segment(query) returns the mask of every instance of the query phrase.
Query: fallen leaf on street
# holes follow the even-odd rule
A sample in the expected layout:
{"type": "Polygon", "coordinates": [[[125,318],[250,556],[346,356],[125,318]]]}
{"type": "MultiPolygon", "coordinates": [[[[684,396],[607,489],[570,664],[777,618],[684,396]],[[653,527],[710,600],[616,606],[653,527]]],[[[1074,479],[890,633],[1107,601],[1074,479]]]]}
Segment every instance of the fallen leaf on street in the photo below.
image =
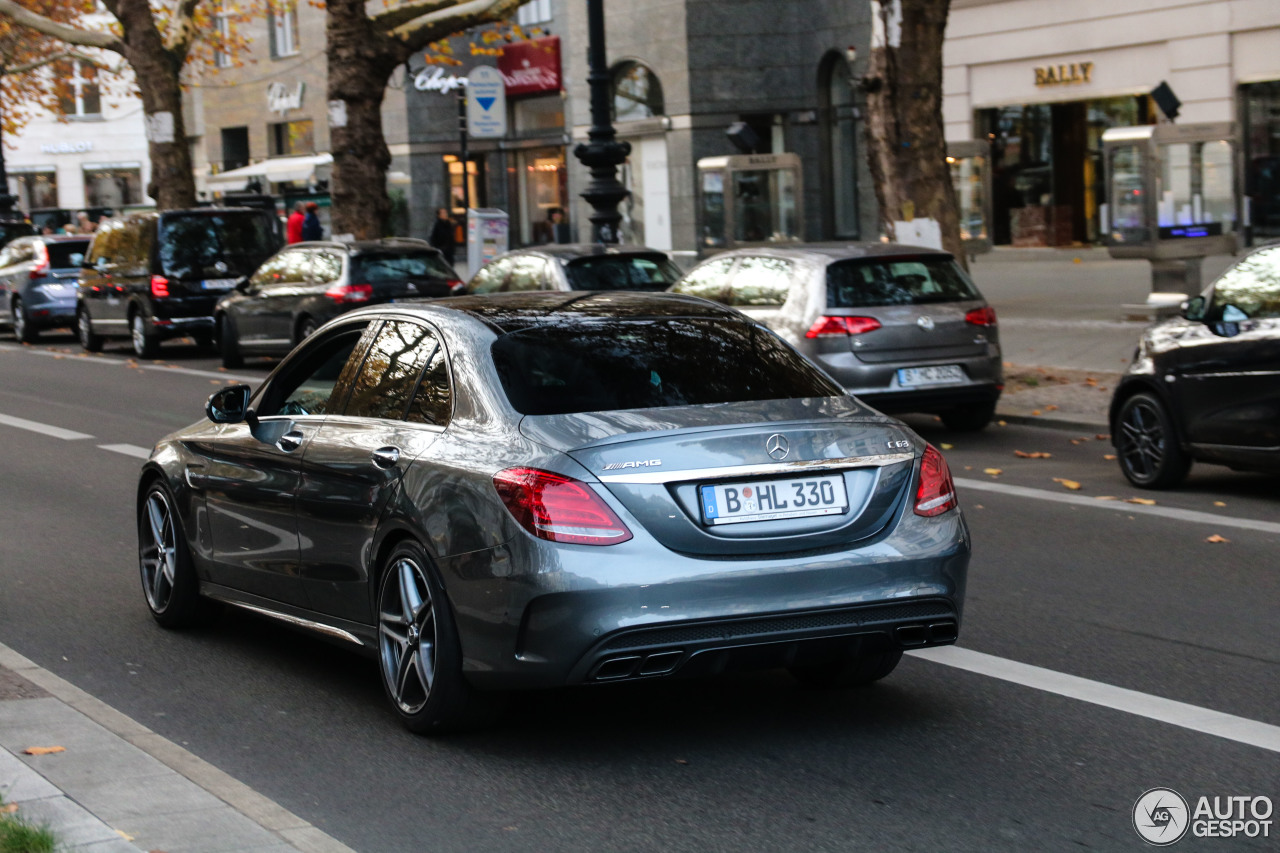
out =
{"type": "Polygon", "coordinates": [[[9,803],[7,804],[0,805],[0,814],[12,814],[18,812],[18,805],[15,803],[9,803]]]}
{"type": "Polygon", "coordinates": [[[1156,505],[1156,501],[1152,499],[1134,497],[1126,499],[1126,502],[1133,504],[1148,506],[1152,506],[1156,505]]]}
{"type": "Polygon", "coordinates": [[[942,450],[949,450],[954,449],[954,445],[947,443],[941,443],[940,446],[942,450]]]}
{"type": "Polygon", "coordinates": [[[982,472],[991,476],[998,476],[1002,474],[1002,469],[996,468],[987,468],[982,472]]]}
{"type": "Polygon", "coordinates": [[[1045,407],[1046,412],[1047,411],[1054,411],[1058,410],[1059,407],[1056,405],[1049,405],[1045,407]]]}
{"type": "Polygon", "coordinates": [[[1097,386],[1097,380],[1092,377],[1087,377],[1085,380],[1085,384],[1091,386],[1097,386]]]}
{"type": "Polygon", "coordinates": [[[1107,461],[1115,461],[1117,457],[1113,454],[1105,454],[1103,458],[1107,461]]]}
{"type": "Polygon", "coordinates": [[[214,379],[215,380],[209,380],[210,384],[221,385],[223,384],[223,381],[214,379]]]}
{"type": "Polygon", "coordinates": [[[1107,434],[1101,434],[1101,433],[1094,436],[1095,439],[1101,441],[1107,440],[1111,437],[1107,434]]]}
{"type": "Polygon", "coordinates": [[[1115,496],[1096,496],[1095,499],[1102,501],[1113,501],[1120,500],[1115,496]]]}
{"type": "Polygon", "coordinates": [[[1222,501],[1214,501],[1213,504],[1216,507],[1224,507],[1228,504],[1222,501]]]}
{"type": "Polygon", "coordinates": [[[683,765],[688,765],[689,761],[685,759],[677,759],[674,761],[678,764],[683,765]]]}
{"type": "Polygon", "coordinates": [[[117,829],[115,831],[124,841],[131,842],[135,840],[133,836],[129,835],[123,831],[117,829]]]}
{"type": "Polygon", "coordinates": [[[1019,458],[1038,459],[1046,459],[1051,458],[1051,454],[1047,452],[1027,452],[1019,450],[1015,450],[1014,455],[1019,458]]]}
{"type": "Polygon", "coordinates": [[[1053,478],[1053,481],[1062,485],[1063,487],[1073,491],[1081,489],[1081,484],[1078,482],[1073,480],[1062,478],[1053,478]]]}
{"type": "Polygon", "coordinates": [[[998,426],[1003,427],[1007,426],[1007,422],[1003,420],[996,421],[998,426]]]}
{"type": "Polygon", "coordinates": [[[1038,416],[1042,414],[1041,410],[1037,409],[1030,413],[1034,416],[1038,416]]]}
{"type": "Polygon", "coordinates": [[[1070,439],[1070,443],[1074,446],[1079,444],[1088,439],[1070,439]]]}
{"type": "Polygon", "coordinates": [[[30,755],[44,755],[65,752],[65,748],[61,746],[52,746],[50,747],[30,747],[24,750],[24,753],[30,755]]]}
{"type": "Polygon", "coordinates": [[[979,510],[984,509],[984,506],[980,504],[976,505],[975,504],[975,509],[979,510]]]}
{"type": "Polygon", "coordinates": [[[1204,542],[1217,544],[1222,543],[1229,543],[1229,540],[1217,534],[1207,537],[1204,542]]]}

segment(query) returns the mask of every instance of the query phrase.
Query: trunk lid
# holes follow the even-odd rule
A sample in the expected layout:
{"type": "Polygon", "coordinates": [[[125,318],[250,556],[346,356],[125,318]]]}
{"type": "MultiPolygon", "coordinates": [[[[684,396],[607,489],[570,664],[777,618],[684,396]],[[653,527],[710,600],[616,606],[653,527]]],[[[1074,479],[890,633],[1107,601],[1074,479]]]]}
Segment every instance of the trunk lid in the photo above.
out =
{"type": "Polygon", "coordinates": [[[847,397],[821,400],[784,400],[704,406],[525,417],[520,428],[527,437],[563,452],[592,472],[650,534],[671,550],[708,557],[781,553],[836,547],[871,539],[887,528],[907,497],[920,442],[906,428],[847,397]]]}

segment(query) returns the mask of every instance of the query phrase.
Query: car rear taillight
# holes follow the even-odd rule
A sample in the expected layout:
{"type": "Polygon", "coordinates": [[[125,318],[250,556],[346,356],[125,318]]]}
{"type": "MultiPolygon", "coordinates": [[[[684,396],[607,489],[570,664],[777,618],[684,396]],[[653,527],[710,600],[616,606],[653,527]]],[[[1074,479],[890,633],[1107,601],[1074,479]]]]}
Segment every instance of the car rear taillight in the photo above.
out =
{"type": "Polygon", "coordinates": [[[519,467],[502,470],[493,476],[494,485],[504,504],[518,523],[533,535],[553,542],[589,545],[609,545],[624,542],[632,538],[631,532],[602,499],[585,483],[573,478],[536,469],[519,467]]]}
{"type": "Polygon", "coordinates": [[[446,281],[451,294],[457,295],[463,293],[466,284],[461,280],[457,279],[446,281]]]}
{"type": "Polygon", "coordinates": [[[861,334],[879,329],[881,325],[879,321],[871,317],[849,316],[822,316],[817,319],[806,333],[806,338],[814,338],[828,336],[844,336],[861,334]]]}
{"type": "Polygon", "coordinates": [[[169,281],[166,277],[158,275],[152,275],[150,281],[150,292],[153,297],[164,298],[170,296],[169,281]]]}
{"type": "Polygon", "coordinates": [[[50,267],[49,257],[46,246],[41,242],[36,242],[34,245],[36,261],[35,265],[30,272],[30,278],[34,280],[42,277],[48,274],[50,267]]]}
{"type": "Polygon", "coordinates": [[[372,284],[363,283],[361,284],[336,284],[330,287],[325,291],[325,295],[331,298],[338,304],[356,304],[370,301],[373,294],[372,284]]]}
{"type": "Polygon", "coordinates": [[[997,326],[997,318],[994,308],[988,306],[982,308],[972,309],[965,314],[965,322],[969,324],[980,326],[997,326]]]}
{"type": "Polygon", "coordinates": [[[931,445],[927,445],[922,459],[914,511],[918,515],[928,517],[936,516],[956,507],[957,503],[952,477],[947,464],[941,453],[931,445]]]}

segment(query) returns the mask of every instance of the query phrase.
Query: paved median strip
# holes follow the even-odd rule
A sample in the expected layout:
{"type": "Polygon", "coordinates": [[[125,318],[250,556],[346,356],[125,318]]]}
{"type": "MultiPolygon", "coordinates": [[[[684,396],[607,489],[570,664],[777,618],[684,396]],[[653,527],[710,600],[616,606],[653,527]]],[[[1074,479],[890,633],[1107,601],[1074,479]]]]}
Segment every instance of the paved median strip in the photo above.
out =
{"type": "Polygon", "coordinates": [[[1280,753],[1280,727],[1196,706],[954,646],[912,650],[911,655],[940,664],[1154,720],[1280,753]]]}
{"type": "Polygon", "coordinates": [[[1092,497],[965,478],[955,478],[954,482],[960,489],[992,492],[1015,497],[1049,501],[1065,504],[1139,515],[1162,517],[1181,521],[1250,530],[1267,533],[1280,534],[1280,523],[1229,516],[1173,507],[1132,504],[1126,501],[1102,500],[1092,497]]]}

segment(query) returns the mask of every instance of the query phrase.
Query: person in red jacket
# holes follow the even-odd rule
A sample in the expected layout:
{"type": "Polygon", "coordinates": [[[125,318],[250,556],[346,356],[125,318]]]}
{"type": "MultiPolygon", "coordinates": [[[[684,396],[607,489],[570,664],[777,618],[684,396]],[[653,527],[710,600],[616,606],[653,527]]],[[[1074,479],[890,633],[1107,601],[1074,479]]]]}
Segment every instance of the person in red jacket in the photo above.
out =
{"type": "Polygon", "coordinates": [[[304,203],[300,201],[295,203],[293,211],[287,219],[286,228],[286,236],[288,244],[298,243],[302,241],[302,233],[305,216],[304,209],[304,203]]]}

